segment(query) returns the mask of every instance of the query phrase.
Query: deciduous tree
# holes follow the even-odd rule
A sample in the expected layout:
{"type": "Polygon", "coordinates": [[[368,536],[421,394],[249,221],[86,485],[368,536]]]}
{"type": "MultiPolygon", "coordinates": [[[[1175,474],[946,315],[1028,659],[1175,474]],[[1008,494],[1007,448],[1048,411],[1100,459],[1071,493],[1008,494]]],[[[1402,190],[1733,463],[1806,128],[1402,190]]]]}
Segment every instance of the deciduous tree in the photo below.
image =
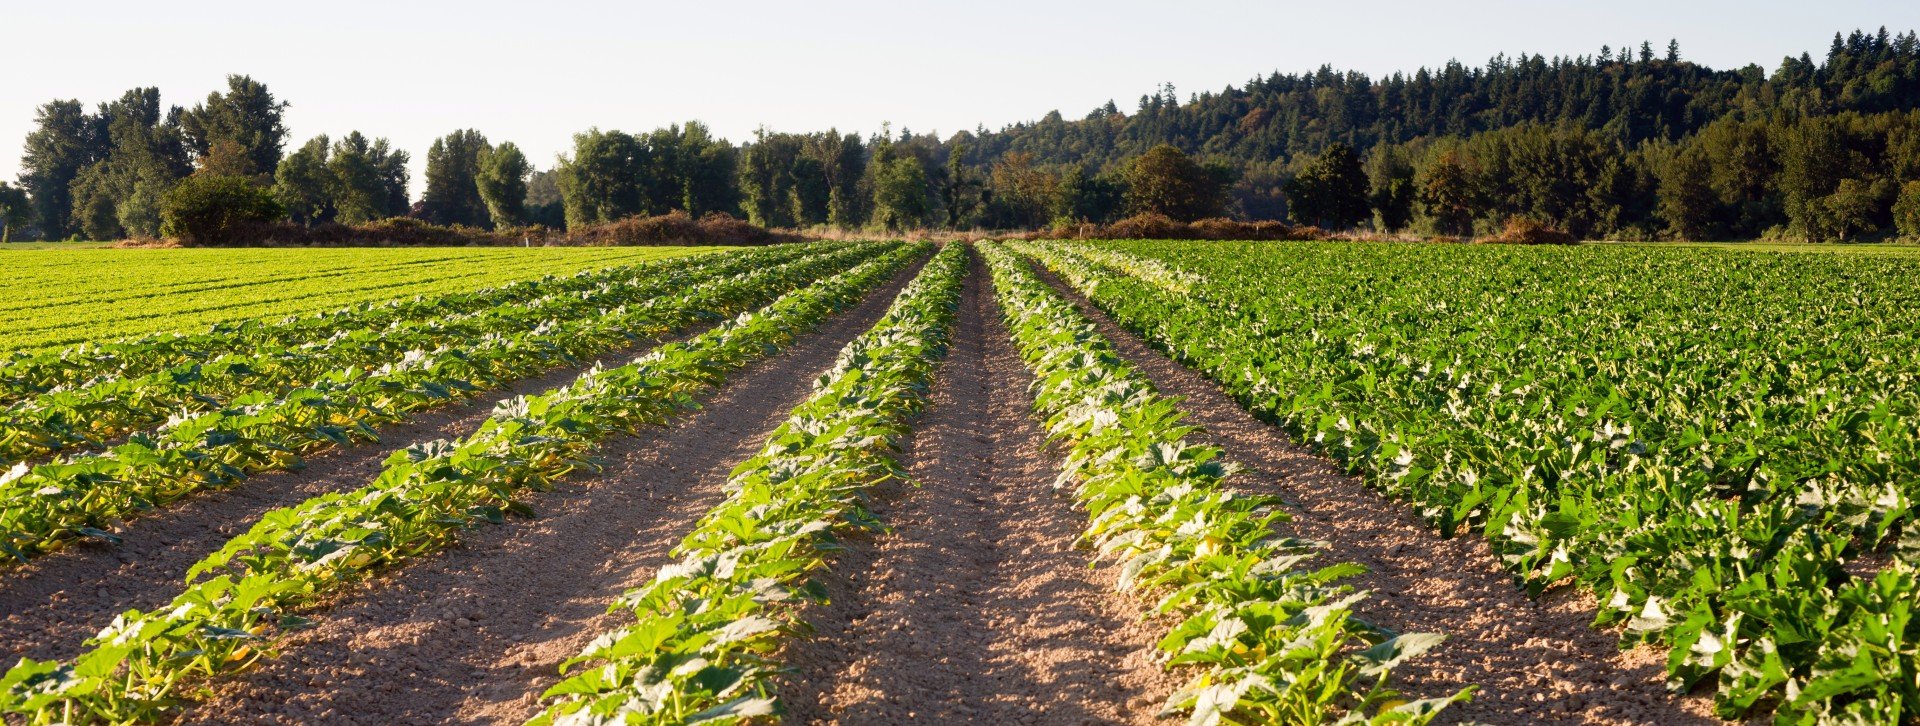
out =
{"type": "Polygon", "coordinates": [[[408,210],[406,152],[391,149],[385,138],[371,140],[356,130],[334,143],[327,165],[334,177],[334,202],[336,221],[346,224],[359,224],[407,214],[408,210]]]}
{"type": "Polygon", "coordinates": [[[270,184],[279,163],[287,135],[282,116],[289,103],[275,99],[266,85],[244,75],[229,75],[227,92],[212,92],[205,101],[183,115],[181,120],[188,144],[203,160],[211,158],[217,171],[241,172],[263,184],[270,184]],[[215,152],[224,141],[232,145],[215,152]]]}
{"type": "Polygon", "coordinates": [[[1225,201],[1225,185],[1219,177],[1173,146],[1163,144],[1155,147],[1131,163],[1125,175],[1127,208],[1134,213],[1158,213],[1180,221],[1189,221],[1223,214],[1225,201]]]}
{"type": "Polygon", "coordinates": [[[67,238],[74,230],[69,226],[73,208],[71,185],[82,169],[97,160],[102,151],[96,141],[98,137],[94,124],[78,100],[56,100],[43,105],[37,110],[34,130],[28,134],[22,159],[21,182],[33,201],[42,236],[51,239],[67,238]]]}
{"type": "Polygon", "coordinates": [[[1901,235],[1908,238],[1920,238],[1920,180],[1905,182],[1893,207],[1893,212],[1896,228],[1901,235]]]}
{"type": "Polygon", "coordinates": [[[558,168],[558,182],[564,198],[567,225],[571,228],[612,221],[641,213],[644,209],[639,176],[645,160],[643,145],[631,135],[616,130],[604,132],[596,129],[575,135],[574,154],[569,158],[563,158],[558,168]]]}
{"type": "Polygon", "coordinates": [[[1719,229],[1717,217],[1718,199],[1711,186],[1710,165],[1703,152],[1690,149],[1675,154],[1664,166],[1659,176],[1659,215],[1666,222],[1668,234],[1676,239],[1687,240],[1701,240],[1715,238],[1719,229]]]}
{"type": "Polygon", "coordinates": [[[333,220],[335,213],[335,203],[339,184],[329,164],[329,137],[320,134],[284,158],[276,170],[274,191],[277,199],[283,205],[292,221],[309,226],[333,220]]]}
{"type": "Polygon", "coordinates": [[[880,164],[874,179],[874,211],[873,222],[887,230],[895,231],[920,227],[926,224],[933,210],[928,192],[928,182],[925,168],[919,157],[909,154],[901,154],[880,164]]]}
{"type": "Polygon", "coordinates": [[[1478,195],[1472,173],[1455,150],[1445,150],[1419,176],[1417,196],[1422,212],[1431,220],[1435,233],[1465,237],[1472,234],[1475,211],[1478,206],[1478,195]]]}
{"type": "Polygon", "coordinates": [[[527,211],[528,181],[532,168],[524,155],[513,142],[504,142],[483,155],[476,181],[479,193],[485,203],[493,224],[497,228],[517,227],[528,224],[527,211]]]}
{"type": "Polygon", "coordinates": [[[1357,154],[1346,144],[1336,143],[1310,163],[1286,185],[1290,214],[1296,221],[1331,229],[1347,229],[1360,225],[1372,217],[1369,201],[1370,184],[1357,154]]]}
{"type": "Polygon", "coordinates": [[[31,201],[25,189],[0,181],[0,243],[9,243],[18,229],[27,225],[31,219],[32,209],[31,201]]]}
{"type": "Polygon", "coordinates": [[[456,130],[437,140],[428,149],[422,203],[425,220],[434,224],[485,227],[490,223],[489,209],[479,190],[478,179],[482,158],[492,149],[486,137],[475,129],[456,130]]]}

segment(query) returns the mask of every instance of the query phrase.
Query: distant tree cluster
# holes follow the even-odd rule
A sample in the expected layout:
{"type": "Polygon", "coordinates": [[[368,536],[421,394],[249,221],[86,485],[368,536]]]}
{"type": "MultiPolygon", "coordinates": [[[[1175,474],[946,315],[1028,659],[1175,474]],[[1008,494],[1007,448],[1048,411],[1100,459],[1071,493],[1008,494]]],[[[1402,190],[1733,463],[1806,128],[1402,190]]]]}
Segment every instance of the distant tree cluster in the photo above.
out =
{"type": "Polygon", "coordinates": [[[1899,225],[1908,182],[1920,180],[1915,144],[1920,93],[1920,36],[1883,31],[1838,35],[1820,63],[1807,54],[1784,59],[1771,74],[1757,66],[1718,72],[1684,60],[1676,42],[1658,54],[1649,42],[1579,57],[1498,56],[1479,69],[1456,64],[1378,79],[1325,67],[1304,75],[1272,74],[1244,86],[1179,98],[1170,86],[1142,98],[1132,115],[1109,103],[1077,121],[1052,113],[1037,122],[957,135],[951,142],[984,167],[1017,154],[1032,166],[1114,178],[1153,148],[1167,144],[1234,172],[1228,212],[1246,219],[1285,219],[1335,228],[1364,227],[1464,235],[1497,229],[1514,217],[1533,219],[1585,236],[1716,238],[1784,237],[1838,239],[1883,232],[1917,235],[1899,225]],[[1367,186],[1361,208],[1351,156],[1358,158],[1367,186]]]}
{"type": "Polygon", "coordinates": [[[1920,237],[1920,36],[1883,31],[1837,35],[1824,58],[1788,57],[1771,74],[1757,66],[1719,72],[1682,59],[1679,44],[1608,47],[1581,57],[1497,56],[1481,68],[1456,64],[1378,79],[1326,67],[1301,75],[1274,74],[1182,100],[1169,85],[1143,96],[1130,114],[1111,101],[1077,121],[1053,111],[1037,122],[939,136],[883,127],[877,134],[757,132],[741,145],[716,137],[699,121],[638,133],[588,129],[548,168],[538,168],[513,142],[493,143],[477,129],[452,131],[427,148],[423,194],[408,198],[408,153],[355,130],[341,137],[316,136],[287,154],[282,102],[254,79],[241,75],[191,109],[162,106],[157,88],[138,88],[89,112],[78,100],[57,100],[40,107],[17,187],[0,184],[0,237],[150,237],[164,233],[169,195],[184,180],[204,176],[241,180],[268,191],[281,220],[308,227],[408,217],[436,225],[492,229],[578,226],[678,211],[696,218],[720,212],[766,227],[897,230],[920,227],[1034,229],[1157,214],[1179,222],[1220,217],[1291,222],[1331,229],[1369,229],[1463,236],[1489,233],[1520,219],[1585,237],[1850,239],[1892,235],[1920,237]]]}
{"type": "Polygon", "coordinates": [[[692,122],[639,135],[593,129],[575,136],[573,154],[562,158],[554,172],[564,205],[565,223],[571,226],[609,222],[632,216],[658,215],[679,209],[697,217],[711,211],[731,211],[737,208],[738,189],[734,180],[738,154],[734,146],[722,139],[714,138],[703,124],[692,122]]]}

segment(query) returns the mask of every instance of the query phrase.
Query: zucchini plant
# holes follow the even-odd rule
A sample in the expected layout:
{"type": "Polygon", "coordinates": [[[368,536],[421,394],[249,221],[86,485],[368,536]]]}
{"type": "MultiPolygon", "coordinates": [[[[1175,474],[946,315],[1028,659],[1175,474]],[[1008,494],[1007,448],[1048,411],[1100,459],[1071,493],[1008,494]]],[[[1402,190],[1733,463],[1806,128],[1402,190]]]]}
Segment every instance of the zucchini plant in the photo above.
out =
{"type": "Polygon", "coordinates": [[[1156,609],[1180,620],[1159,644],[1170,666],[1190,680],[1165,706],[1168,713],[1186,712],[1194,726],[1228,723],[1428,723],[1448,704],[1471,697],[1471,687],[1449,696],[1408,701],[1388,685],[1392,669],[1443,642],[1440,634],[1390,632],[1355,618],[1350,607],[1366,596],[1339,581],[1364,570],[1348,562],[1310,569],[1316,543],[1276,535],[1273,527],[1289,518],[1277,498],[1245,494],[1224,484],[1236,471],[1217,448],[1192,443],[1180,409],[1118,355],[1087,319],[1033,275],[1026,262],[1000,244],[982,244],[1007,327],[1034,376],[1035,410],[1044,417],[1049,440],[1063,448],[1066,459],[1056,486],[1071,491],[1090,519],[1083,541],[1119,570],[1120,587],[1157,596],[1156,609]]]}
{"type": "Polygon", "coordinates": [[[770,435],[760,453],[735,468],[725,486],[728,498],[707,513],[674,551],[680,561],[662,568],[651,582],[620,597],[610,608],[632,614],[633,622],[598,637],[562,669],[591,664],[543,693],[550,704],[529,723],[728,723],[778,713],[773,693],[779,665],[772,656],[785,636],[803,628],[802,607],[813,594],[806,578],[827,565],[836,532],[881,526],[864,508],[862,491],[890,478],[903,476],[893,456],[910,416],[923,405],[935,366],[947,347],[968,259],[964,245],[950,242],[897,297],[881,321],[842,349],[834,365],[816,380],[813,395],[770,435]]]}

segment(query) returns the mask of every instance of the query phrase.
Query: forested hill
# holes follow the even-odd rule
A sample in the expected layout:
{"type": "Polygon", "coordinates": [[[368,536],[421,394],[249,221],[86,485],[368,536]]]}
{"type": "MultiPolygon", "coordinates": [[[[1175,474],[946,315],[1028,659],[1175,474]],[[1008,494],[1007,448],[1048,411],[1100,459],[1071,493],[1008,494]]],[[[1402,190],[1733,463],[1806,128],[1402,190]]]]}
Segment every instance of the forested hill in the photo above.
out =
{"type": "Polygon", "coordinates": [[[952,170],[969,167],[985,178],[995,198],[984,207],[989,223],[1014,226],[1119,213],[1137,205],[1101,203],[1122,197],[1128,165],[1156,146],[1169,145],[1202,160],[1226,185],[1219,210],[1237,217],[1462,235],[1488,232],[1515,218],[1528,218],[1585,236],[1636,238],[1751,238],[1765,236],[1826,239],[1882,234],[1920,235],[1920,46],[1914,31],[1892,34],[1885,30],[1837,34],[1824,59],[1785,57],[1775,69],[1714,70],[1686,60],[1676,42],[1657,52],[1650,44],[1574,57],[1498,56],[1480,68],[1454,64],[1376,79],[1327,67],[1302,75],[1276,74],[1181,101],[1170,86],[1142,98],[1130,112],[1111,102],[1076,121],[1054,112],[1035,122],[895,145],[952,170]],[[1364,199],[1333,194],[1303,213],[1303,196],[1329,185],[1361,188],[1364,199]],[[958,148],[962,164],[948,163],[958,148]]]}
{"type": "Polygon", "coordinates": [[[1714,70],[1683,59],[1677,42],[1661,53],[1645,42],[1637,50],[1602,48],[1597,55],[1547,58],[1541,55],[1497,56],[1480,68],[1455,63],[1375,80],[1365,74],[1324,67],[1308,74],[1275,74],[1235,87],[1195,94],[1182,104],[1170,85],[1143,97],[1130,114],[1111,103],[1071,122],[1055,111],[1037,122],[1014,124],[996,132],[964,134],[969,162],[985,164],[1010,152],[1032,153],[1036,162],[1112,167],[1163,143],[1200,155],[1243,162],[1263,162],[1322,151],[1337,141],[1363,151],[1376,144],[1407,142],[1420,137],[1461,136],[1528,123],[1573,123],[1624,144],[1678,139],[1728,115],[1758,118],[1894,111],[1920,107],[1920,41],[1912,31],[1893,36],[1884,27],[1877,33],[1836,34],[1827,55],[1817,62],[1808,54],[1786,58],[1771,72],[1755,64],[1737,70],[1714,70]]]}
{"type": "Polygon", "coordinates": [[[1112,222],[1131,215],[1288,221],[1328,229],[1468,236],[1529,222],[1580,237],[1710,239],[1775,237],[1813,240],[1920,239],[1920,37],[1884,31],[1838,35],[1824,58],[1786,58],[1774,69],[1713,70],[1685,60],[1678,43],[1568,57],[1496,57],[1480,68],[1455,64],[1377,79],[1325,67],[1304,75],[1276,74],[1184,100],[1167,86],[1125,111],[1112,102],[1072,122],[1055,112],[1035,122],[953,134],[758,131],[748,140],[722,140],[697,121],[641,133],[587,128],[549,169],[540,170],[512,142],[489,140],[477,129],[457,129],[427,148],[423,196],[408,197],[407,152],[359,131],[292,144],[278,100],[261,81],[240,74],[191,109],[163,106],[157,88],[137,88],[91,112],[76,98],[42,104],[25,143],[19,188],[0,183],[0,240],[17,227],[41,238],[161,236],[196,201],[242,206],[251,218],[307,228],[368,223],[403,215],[438,226],[575,228],[673,212],[737,215],[768,228],[917,229],[1029,229],[1112,222]],[[253,190],[251,203],[214,194],[253,190]]]}

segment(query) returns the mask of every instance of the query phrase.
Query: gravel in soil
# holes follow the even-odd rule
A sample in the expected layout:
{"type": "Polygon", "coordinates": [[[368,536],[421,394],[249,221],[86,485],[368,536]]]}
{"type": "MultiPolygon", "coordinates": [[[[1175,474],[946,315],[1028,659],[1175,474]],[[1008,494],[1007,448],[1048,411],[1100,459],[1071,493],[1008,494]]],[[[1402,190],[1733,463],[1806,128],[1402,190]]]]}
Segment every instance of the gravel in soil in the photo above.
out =
{"type": "Polygon", "coordinates": [[[1141,619],[1142,604],[1114,590],[1110,568],[1088,569],[1089,552],[1072,547],[1086,523],[1067,493],[1051,489],[1058,463],[1043,449],[1044,435],[1032,418],[1026,383],[1032,379],[1013,349],[993,302],[985,268],[977,260],[965,288],[953,345],[901,462],[911,478],[880,487],[870,506],[891,532],[850,538],[823,580],[832,599],[807,617],[816,633],[781,654],[796,672],[784,682],[781,696],[791,723],[1146,723],[1177,685],[1151,657],[1165,624],[1141,619]]]}
{"type": "Polygon", "coordinates": [[[842,346],[876,322],[914,270],[909,268],[855,307],[834,317],[774,358],[738,371],[699,410],[666,426],[609,442],[598,454],[606,466],[602,473],[565,478],[551,491],[526,497],[539,516],[477,527],[455,548],[368,582],[316,616],[319,625],[281,640],[282,656],[217,687],[214,699],[186,715],[191,722],[269,724],[520,723],[538,711],[537,695],[559,679],[557,666],[602,633],[631,620],[629,615],[607,613],[607,605],[627,588],[644,584],[700,516],[721,498],[721,485],[734,465],[755,453],[766,435],[809,395],[812,379],[830,366],[842,346]]]}
{"type": "Polygon", "coordinates": [[[1204,427],[1197,440],[1220,447],[1249,470],[1230,483],[1244,490],[1278,494],[1288,502],[1293,521],[1279,525],[1290,534],[1327,543],[1323,563],[1355,562],[1370,570],[1349,582],[1373,594],[1355,608],[1360,618],[1402,632],[1437,632],[1449,635],[1446,643],[1395,670],[1401,690],[1423,697],[1446,695],[1470,684],[1481,686],[1472,702],[1451,706],[1440,721],[1497,724],[1715,724],[1709,697],[1672,697],[1663,689],[1665,652],[1649,647],[1621,650],[1616,634],[1591,627],[1596,609],[1592,598],[1563,591],[1536,601],[1515,586],[1481,536],[1442,539],[1400,502],[1389,499],[1288,438],[1284,431],[1252,416],[1206,377],[1174,362],[1119,325],[1053,275],[1041,270],[1042,277],[1075,303],[1124,356],[1166,394],[1180,397],[1189,422],[1204,427]]]}

